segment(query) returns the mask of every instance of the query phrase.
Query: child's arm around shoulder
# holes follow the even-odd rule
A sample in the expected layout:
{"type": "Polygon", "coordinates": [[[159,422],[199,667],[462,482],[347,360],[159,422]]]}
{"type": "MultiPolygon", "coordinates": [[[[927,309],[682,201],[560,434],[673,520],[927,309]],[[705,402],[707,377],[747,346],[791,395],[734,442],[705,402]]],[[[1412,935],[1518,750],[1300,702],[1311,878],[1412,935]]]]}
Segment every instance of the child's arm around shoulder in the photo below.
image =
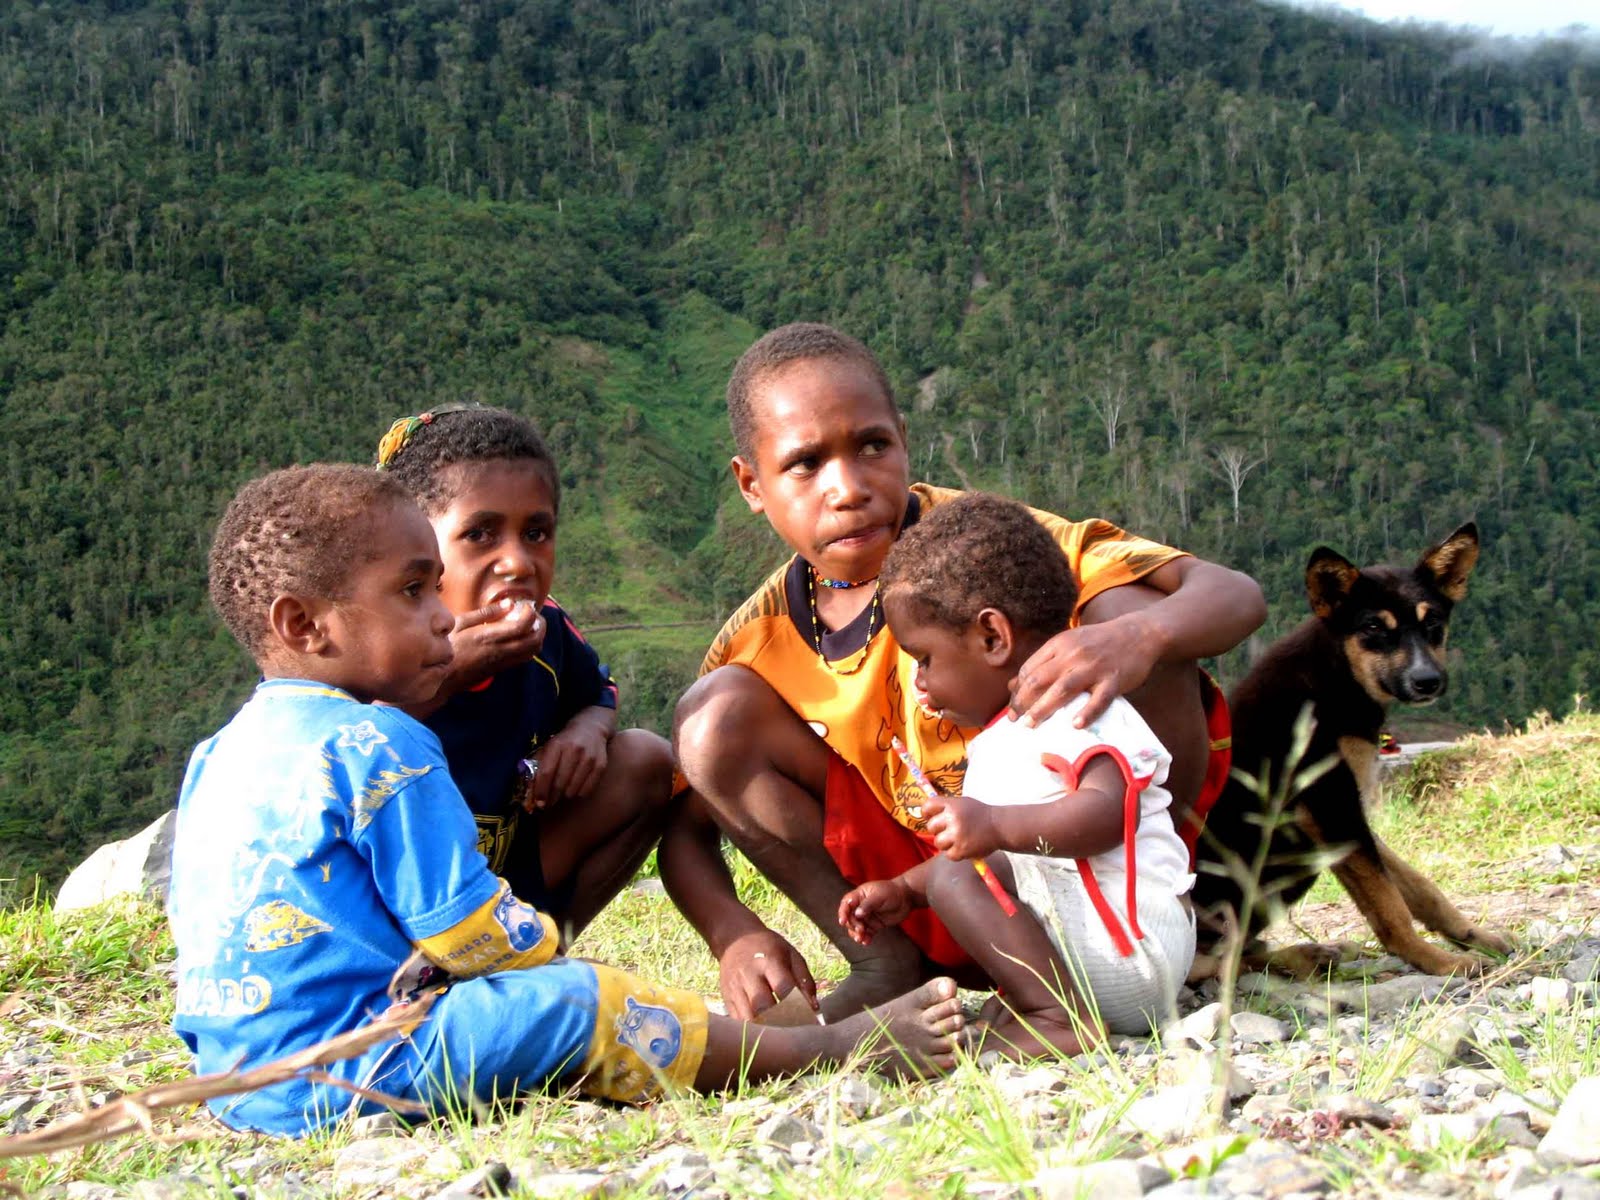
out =
{"type": "Polygon", "coordinates": [[[1052,637],[1020,668],[1011,706],[1013,713],[1030,723],[1040,723],[1072,697],[1087,690],[1092,698],[1080,716],[1084,724],[1096,718],[1116,696],[1124,696],[1144,684],[1158,664],[1187,662],[1227,652],[1265,621],[1266,605],[1259,585],[1246,574],[1185,554],[1168,560],[1131,583],[1102,590],[1084,604],[1078,625],[1052,637]]]}

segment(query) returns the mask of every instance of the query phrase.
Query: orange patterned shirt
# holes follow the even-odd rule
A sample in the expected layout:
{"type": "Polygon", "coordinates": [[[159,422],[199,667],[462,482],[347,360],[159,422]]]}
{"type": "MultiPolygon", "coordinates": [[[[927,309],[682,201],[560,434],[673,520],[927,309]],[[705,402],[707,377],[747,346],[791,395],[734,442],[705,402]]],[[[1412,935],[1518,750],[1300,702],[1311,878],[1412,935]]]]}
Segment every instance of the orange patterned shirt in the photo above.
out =
{"type": "MultiPolygon", "coordinates": [[[[921,792],[891,749],[891,738],[899,736],[936,786],[948,794],[960,794],[967,765],[967,741],[978,732],[924,712],[913,697],[914,661],[901,651],[887,627],[875,631],[860,667],[845,676],[825,667],[808,632],[810,618],[804,562],[796,557],[768,578],[727,621],[706,654],[699,674],[730,664],[744,665],[759,674],[843,760],[857,767],[885,809],[901,825],[921,832],[921,792]]],[[[1088,601],[1105,590],[1138,580],[1185,553],[1132,535],[1101,519],[1072,522],[1042,511],[1030,510],[1060,544],[1079,582],[1080,594],[1074,620],[1088,601]]],[[[913,501],[906,521],[961,493],[920,483],[911,486],[913,501]]],[[[835,660],[848,667],[855,662],[871,609],[840,634],[857,626],[856,651],[835,660]]]]}

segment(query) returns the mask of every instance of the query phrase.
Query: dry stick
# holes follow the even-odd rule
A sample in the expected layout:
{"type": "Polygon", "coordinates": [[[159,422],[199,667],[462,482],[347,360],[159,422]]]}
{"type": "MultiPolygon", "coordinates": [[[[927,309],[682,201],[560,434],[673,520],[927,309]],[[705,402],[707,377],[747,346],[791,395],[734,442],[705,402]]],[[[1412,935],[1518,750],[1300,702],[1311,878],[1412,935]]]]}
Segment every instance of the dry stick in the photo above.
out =
{"type": "Polygon", "coordinates": [[[359,1097],[397,1109],[414,1112],[427,1112],[423,1105],[359,1087],[315,1068],[357,1056],[376,1044],[412,1033],[425,1017],[436,996],[429,995],[409,1003],[395,1005],[368,1024],[251,1070],[220,1072],[155,1086],[110,1102],[94,1110],[69,1115],[41,1129],[0,1140],[0,1159],[46,1153],[100,1143],[140,1129],[155,1137],[152,1115],[157,1110],[190,1106],[221,1096],[252,1092],[298,1077],[346,1089],[359,1097]]]}

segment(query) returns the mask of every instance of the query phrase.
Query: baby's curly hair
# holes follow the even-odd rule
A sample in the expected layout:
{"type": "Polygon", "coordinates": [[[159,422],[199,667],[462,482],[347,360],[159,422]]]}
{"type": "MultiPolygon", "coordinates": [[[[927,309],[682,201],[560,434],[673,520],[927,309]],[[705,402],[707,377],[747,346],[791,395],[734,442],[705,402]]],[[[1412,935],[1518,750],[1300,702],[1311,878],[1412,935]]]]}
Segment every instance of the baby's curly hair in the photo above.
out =
{"type": "Polygon", "coordinates": [[[1068,627],[1078,593],[1075,577],[1057,542],[1022,504],[996,495],[975,492],[962,495],[932,508],[901,535],[884,562],[878,582],[883,596],[901,589],[920,617],[950,629],[966,629],[986,606],[1003,612],[1019,632],[1049,636],[1068,627]]]}
{"type": "Polygon", "coordinates": [[[871,373],[893,410],[896,406],[892,388],[886,373],[870,349],[857,339],[826,324],[814,323],[792,323],[772,330],[753,343],[737,361],[727,386],[726,401],[730,425],[739,455],[749,462],[754,462],[755,420],[752,410],[752,395],[760,383],[792,362],[810,359],[842,360],[856,363],[871,373]]]}
{"type": "Polygon", "coordinates": [[[320,598],[340,598],[354,567],[363,560],[362,547],[368,531],[396,505],[410,506],[415,502],[394,478],[353,464],[314,464],[280,469],[244,484],[230,503],[216,529],[209,553],[209,588],[211,600],[230,632],[258,662],[269,644],[268,613],[275,597],[286,592],[320,598]]]}
{"type": "Polygon", "coordinates": [[[442,478],[445,468],[460,463],[478,463],[502,460],[527,460],[537,465],[546,478],[554,511],[559,511],[559,473],[552,452],[534,425],[527,418],[503,409],[473,405],[447,405],[395,421],[379,444],[375,465],[401,483],[427,515],[434,516],[449,506],[454,497],[442,478]]]}

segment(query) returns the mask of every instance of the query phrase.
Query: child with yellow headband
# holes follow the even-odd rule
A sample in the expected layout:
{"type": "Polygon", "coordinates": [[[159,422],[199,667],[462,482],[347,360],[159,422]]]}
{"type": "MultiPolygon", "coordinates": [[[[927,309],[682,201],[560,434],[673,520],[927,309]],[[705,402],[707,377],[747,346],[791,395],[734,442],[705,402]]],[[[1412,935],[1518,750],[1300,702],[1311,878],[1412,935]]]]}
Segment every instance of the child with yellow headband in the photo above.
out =
{"type": "Polygon", "coordinates": [[[641,729],[616,730],[617,688],[606,667],[553,595],[560,492],[559,472],[544,439],[527,419],[502,409],[454,404],[395,421],[379,446],[377,466],[407,489],[432,524],[445,568],[440,595],[455,618],[453,662],[435,696],[408,709],[438,735],[453,777],[476,818],[480,849],[521,898],[554,915],[568,942],[626,885],[658,840],[668,817],[673,775],[673,754],[665,739],[641,729]]]}

